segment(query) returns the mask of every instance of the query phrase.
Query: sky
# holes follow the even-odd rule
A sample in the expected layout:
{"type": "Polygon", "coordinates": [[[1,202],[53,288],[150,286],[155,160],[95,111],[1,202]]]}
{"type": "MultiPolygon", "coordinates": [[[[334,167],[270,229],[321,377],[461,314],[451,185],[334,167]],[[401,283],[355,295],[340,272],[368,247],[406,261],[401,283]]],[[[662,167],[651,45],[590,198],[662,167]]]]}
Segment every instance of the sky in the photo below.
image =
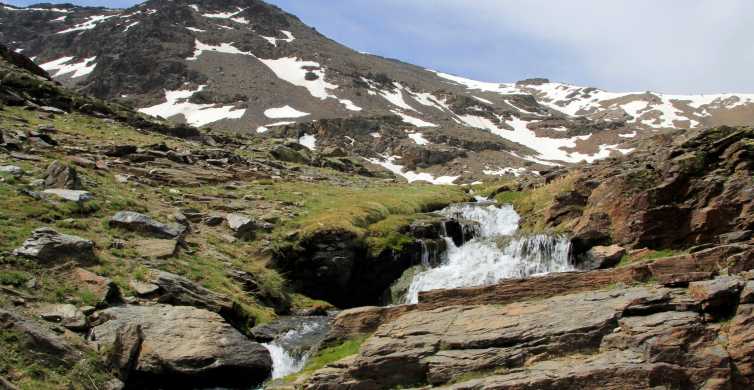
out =
{"type": "MultiPolygon", "coordinates": [[[[648,90],[669,93],[697,93],[754,92],[754,3],[750,0],[464,0],[269,0],[329,37],[354,49],[400,60],[433,69],[483,81],[510,82],[532,77],[544,77],[556,81],[623,92],[648,90]]],[[[106,1],[91,0],[83,1],[68,0],[76,4],[125,7],[139,2],[126,0],[106,1]]],[[[42,1],[10,0],[11,4],[24,6],[42,1]]]]}

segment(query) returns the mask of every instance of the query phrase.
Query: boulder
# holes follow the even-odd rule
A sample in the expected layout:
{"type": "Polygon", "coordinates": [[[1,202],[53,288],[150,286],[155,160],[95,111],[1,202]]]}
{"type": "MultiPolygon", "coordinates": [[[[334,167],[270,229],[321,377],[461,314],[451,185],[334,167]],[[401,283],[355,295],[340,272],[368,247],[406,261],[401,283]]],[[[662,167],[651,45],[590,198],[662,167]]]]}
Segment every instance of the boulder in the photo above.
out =
{"type": "Polygon", "coordinates": [[[240,239],[250,239],[254,237],[254,232],[257,228],[257,224],[250,218],[246,216],[239,214],[227,214],[225,218],[229,228],[234,232],[234,236],[240,239]]]}
{"type": "Polygon", "coordinates": [[[89,200],[93,199],[93,195],[89,191],[74,190],[60,189],[54,188],[56,189],[47,189],[41,192],[42,198],[54,199],[72,202],[81,203],[85,202],[89,200]]]}
{"type": "Polygon", "coordinates": [[[616,245],[610,246],[596,246],[592,248],[583,256],[581,256],[582,261],[578,265],[581,269],[590,270],[612,268],[618,264],[627,252],[623,247],[616,245]]]}
{"type": "Polygon", "coordinates": [[[95,300],[94,304],[101,307],[109,303],[115,302],[120,298],[120,293],[117,286],[111,279],[101,276],[82,268],[75,268],[71,274],[71,278],[75,283],[79,291],[85,291],[93,295],[95,300]]]}
{"type": "Polygon", "coordinates": [[[117,213],[110,219],[109,224],[111,227],[120,228],[127,230],[141,233],[159,238],[174,239],[180,238],[186,233],[186,227],[181,225],[168,225],[159,222],[146,215],[130,211],[122,211],[117,213]]]}
{"type": "Polygon", "coordinates": [[[44,187],[49,189],[50,188],[76,190],[81,190],[81,182],[78,176],[76,169],[71,166],[56,160],[49,165],[43,178],[44,180],[44,187]]]}
{"type": "Polygon", "coordinates": [[[178,241],[175,240],[155,239],[149,239],[147,240],[138,240],[133,242],[132,246],[139,255],[146,258],[153,258],[162,259],[174,256],[177,250],[178,241]]]}
{"type": "Polygon", "coordinates": [[[76,236],[61,234],[50,228],[38,228],[32,233],[31,237],[24,242],[21,246],[13,252],[16,256],[28,258],[43,263],[50,263],[71,260],[81,263],[90,263],[96,260],[93,242],[76,236]]]}
{"type": "Polygon", "coordinates": [[[53,322],[59,324],[68,329],[75,331],[80,331],[84,330],[89,326],[85,315],[75,306],[71,304],[54,304],[42,307],[39,312],[40,317],[47,321],[53,322]]]}
{"type": "Polygon", "coordinates": [[[194,388],[209,387],[252,388],[269,377],[272,366],[272,360],[266,348],[248,339],[227,323],[217,314],[206,310],[185,306],[170,306],[158,304],[149,306],[124,306],[111,308],[100,312],[100,317],[107,320],[91,330],[90,337],[101,349],[118,351],[118,359],[110,359],[122,367],[131,366],[127,383],[134,388],[194,388]],[[119,348],[113,348],[119,339],[119,348]],[[140,337],[136,327],[141,327],[140,337]]]}

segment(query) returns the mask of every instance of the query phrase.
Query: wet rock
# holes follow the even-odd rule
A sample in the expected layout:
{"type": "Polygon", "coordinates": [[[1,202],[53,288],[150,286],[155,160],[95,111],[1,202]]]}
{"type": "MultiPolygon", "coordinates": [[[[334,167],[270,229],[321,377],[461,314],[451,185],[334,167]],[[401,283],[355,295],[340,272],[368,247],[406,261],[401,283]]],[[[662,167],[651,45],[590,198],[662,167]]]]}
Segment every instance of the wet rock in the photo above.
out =
{"type": "Polygon", "coordinates": [[[87,191],[76,190],[58,189],[47,189],[43,191],[42,190],[41,194],[43,198],[54,199],[78,203],[82,203],[93,199],[93,195],[87,191]]]}
{"type": "Polygon", "coordinates": [[[179,225],[169,225],[161,223],[144,214],[128,211],[122,211],[117,213],[110,219],[109,224],[112,227],[120,228],[141,233],[159,238],[174,239],[182,237],[186,231],[186,227],[179,225]]]}
{"type": "Polygon", "coordinates": [[[91,294],[94,298],[94,303],[99,307],[105,306],[106,304],[115,302],[120,298],[120,293],[116,284],[111,279],[101,276],[82,268],[75,268],[71,273],[71,278],[75,283],[79,291],[85,291],[91,294]]]}
{"type": "Polygon", "coordinates": [[[73,167],[59,161],[55,161],[49,165],[43,178],[44,180],[44,187],[49,189],[52,188],[56,189],[81,190],[81,182],[76,171],[73,167]]]}
{"type": "Polygon", "coordinates": [[[119,362],[131,361],[132,367],[128,376],[128,386],[156,388],[193,388],[209,386],[216,387],[249,388],[259,384],[269,376],[273,364],[268,351],[259,344],[252,342],[228,324],[217,314],[206,310],[185,306],[158,305],[148,306],[124,306],[111,308],[100,312],[100,316],[107,321],[92,329],[90,337],[102,349],[112,349],[120,335],[122,347],[119,362]],[[132,347],[138,343],[138,333],[134,331],[136,326],[141,327],[141,345],[137,356],[130,359],[132,347]]]}
{"type": "Polygon", "coordinates": [[[31,237],[24,242],[21,247],[14,251],[14,255],[31,259],[43,263],[50,263],[71,260],[81,263],[90,263],[96,260],[93,242],[76,236],[61,234],[50,228],[38,228],[32,233],[31,237]]]}
{"type": "Polygon", "coordinates": [[[86,329],[88,325],[86,317],[76,306],[69,304],[57,304],[55,305],[48,305],[40,309],[40,317],[47,321],[53,322],[61,325],[66,328],[76,331],[81,331],[86,329]]]}
{"type": "Polygon", "coordinates": [[[138,240],[133,242],[132,246],[139,256],[147,258],[152,258],[161,259],[173,257],[177,250],[178,242],[175,240],[152,239],[148,240],[138,240]]]}

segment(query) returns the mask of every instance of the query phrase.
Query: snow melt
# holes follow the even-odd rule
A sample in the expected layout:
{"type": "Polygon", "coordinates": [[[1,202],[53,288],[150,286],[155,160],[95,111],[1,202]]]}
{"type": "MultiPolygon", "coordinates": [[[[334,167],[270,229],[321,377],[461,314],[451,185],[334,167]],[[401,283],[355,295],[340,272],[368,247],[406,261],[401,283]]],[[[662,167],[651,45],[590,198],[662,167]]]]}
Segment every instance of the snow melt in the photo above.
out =
{"type": "Polygon", "coordinates": [[[233,46],[233,42],[229,43],[221,43],[220,45],[216,46],[211,45],[203,43],[197,39],[195,39],[195,50],[193,56],[185,60],[192,61],[198,60],[199,56],[203,54],[206,51],[219,52],[217,53],[235,54],[253,56],[253,54],[249,52],[244,52],[240,50],[233,46]]]}
{"type": "Polygon", "coordinates": [[[437,125],[423,120],[418,118],[407,115],[397,110],[391,110],[392,113],[401,117],[403,122],[410,124],[417,127],[438,127],[437,125]]]}
{"type": "Polygon", "coordinates": [[[286,105],[287,106],[276,108],[271,108],[265,111],[264,115],[271,119],[290,118],[298,118],[310,115],[310,114],[305,112],[299,111],[295,109],[290,106],[286,105]]]}
{"type": "Polygon", "coordinates": [[[41,68],[47,71],[55,71],[57,72],[51,76],[53,77],[59,77],[71,73],[70,78],[77,78],[85,76],[91,73],[95,68],[97,64],[94,61],[96,60],[96,56],[83,59],[81,62],[70,63],[75,57],[65,57],[39,65],[41,68]]]}
{"type": "Polygon", "coordinates": [[[183,115],[189,124],[199,127],[225,119],[240,119],[245,113],[247,109],[237,109],[233,106],[224,106],[218,107],[214,104],[194,104],[187,100],[196,93],[202,91],[206,86],[202,85],[195,90],[187,90],[165,91],[166,102],[151,107],[139,109],[140,112],[153,116],[165,118],[166,119],[178,115],[183,115]]]}
{"type": "Polygon", "coordinates": [[[410,183],[418,181],[423,181],[437,185],[452,185],[457,180],[459,176],[443,176],[435,178],[434,176],[428,173],[419,173],[412,171],[404,172],[403,166],[396,164],[395,160],[401,158],[398,156],[393,156],[389,157],[386,157],[385,160],[373,159],[366,159],[371,163],[381,166],[397,175],[402,177],[410,183]]]}
{"type": "Polygon", "coordinates": [[[76,31],[80,31],[89,30],[94,28],[100,23],[118,15],[95,15],[89,17],[87,21],[78,24],[68,29],[61,31],[57,32],[57,34],[63,34],[72,32],[76,31]]]}
{"type": "Polygon", "coordinates": [[[427,145],[431,143],[425,138],[424,137],[422,133],[408,133],[408,137],[412,140],[418,145],[427,145]]]}

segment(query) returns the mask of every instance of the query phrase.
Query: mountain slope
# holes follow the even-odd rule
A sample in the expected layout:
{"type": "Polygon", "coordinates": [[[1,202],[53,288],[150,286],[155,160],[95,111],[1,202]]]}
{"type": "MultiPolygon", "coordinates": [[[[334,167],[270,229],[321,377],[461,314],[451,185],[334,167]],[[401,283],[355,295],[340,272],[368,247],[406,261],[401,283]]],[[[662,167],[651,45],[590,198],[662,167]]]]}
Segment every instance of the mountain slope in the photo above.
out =
{"type": "Polygon", "coordinates": [[[267,136],[307,136],[312,147],[327,145],[359,150],[358,154],[411,180],[424,179],[437,182],[471,182],[495,176],[537,172],[554,165],[591,161],[631,151],[634,139],[655,130],[743,124],[754,121],[754,95],[715,95],[681,96],[650,93],[614,93],[537,79],[505,84],[479,82],[428,70],[401,62],[356,52],[323,36],[292,15],[258,0],[149,1],[127,10],[41,5],[23,9],[6,6],[0,7],[0,37],[35,60],[58,80],[99,97],[121,99],[149,114],[181,120],[197,126],[208,126],[267,136]],[[383,126],[372,127],[370,132],[332,135],[333,129],[307,134],[299,126],[279,132],[269,129],[321,119],[351,118],[380,118],[393,115],[400,120],[383,135],[383,126]],[[468,148],[469,143],[483,138],[485,147],[468,148]]]}

